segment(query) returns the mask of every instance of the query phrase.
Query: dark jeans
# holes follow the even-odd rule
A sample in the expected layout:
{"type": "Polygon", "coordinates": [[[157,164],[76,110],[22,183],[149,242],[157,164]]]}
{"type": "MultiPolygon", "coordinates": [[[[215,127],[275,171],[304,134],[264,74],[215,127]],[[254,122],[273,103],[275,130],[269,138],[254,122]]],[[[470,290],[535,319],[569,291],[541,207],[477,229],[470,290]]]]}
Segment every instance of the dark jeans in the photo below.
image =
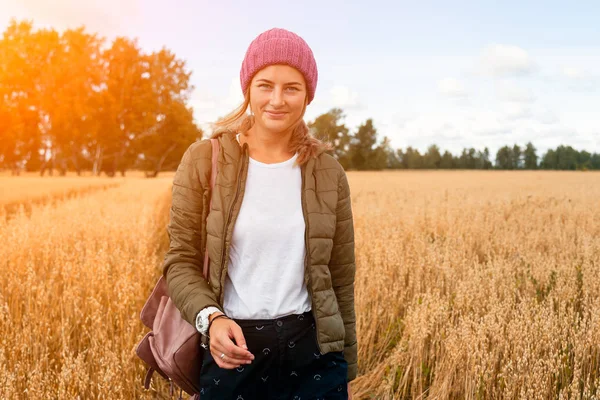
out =
{"type": "Polygon", "coordinates": [[[348,399],[347,384],[347,364],[341,351],[321,354],[318,348],[316,337],[316,325],[311,311],[301,314],[296,314],[269,320],[234,320],[241,326],[249,350],[255,357],[251,364],[242,365],[236,369],[222,369],[216,363],[210,351],[205,351],[200,381],[201,393],[201,400],[318,400],[344,400],[348,399]]]}

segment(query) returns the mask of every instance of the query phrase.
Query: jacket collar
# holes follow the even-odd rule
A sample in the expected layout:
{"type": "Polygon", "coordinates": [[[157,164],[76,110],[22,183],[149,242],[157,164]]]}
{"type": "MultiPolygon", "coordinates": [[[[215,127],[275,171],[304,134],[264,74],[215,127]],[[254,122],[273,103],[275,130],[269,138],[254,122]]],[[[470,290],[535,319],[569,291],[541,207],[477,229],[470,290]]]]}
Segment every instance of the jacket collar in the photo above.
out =
{"type": "Polygon", "coordinates": [[[225,131],[219,136],[220,144],[223,150],[223,153],[227,162],[237,164],[241,157],[242,153],[242,147],[237,141],[235,137],[235,132],[228,130],[225,131]]]}
{"type": "MultiPolygon", "coordinates": [[[[222,148],[226,163],[231,163],[237,166],[241,160],[242,154],[242,147],[236,139],[236,132],[229,130],[225,130],[219,137],[220,143],[222,148]]],[[[305,163],[301,168],[305,174],[312,174],[315,164],[315,158],[312,158],[305,163]]],[[[325,150],[320,150],[317,155],[318,158],[325,150]]]]}

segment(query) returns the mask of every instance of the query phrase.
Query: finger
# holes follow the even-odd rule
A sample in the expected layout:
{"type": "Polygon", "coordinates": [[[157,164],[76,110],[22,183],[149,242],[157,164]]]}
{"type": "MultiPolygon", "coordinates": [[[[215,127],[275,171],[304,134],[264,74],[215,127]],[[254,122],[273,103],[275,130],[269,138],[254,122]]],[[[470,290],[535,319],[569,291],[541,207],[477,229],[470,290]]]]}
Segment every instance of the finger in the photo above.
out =
{"type": "Polygon", "coordinates": [[[253,359],[254,357],[249,351],[235,345],[235,344],[231,339],[234,335],[233,331],[235,327],[239,328],[239,324],[233,323],[225,331],[214,332],[211,343],[211,349],[214,348],[217,352],[226,354],[234,362],[247,363],[253,359]]]}
{"type": "MultiPolygon", "coordinates": [[[[230,351],[226,350],[225,349],[222,353],[226,354],[225,358],[231,362],[234,363],[245,364],[249,364],[253,361],[252,360],[248,358],[242,358],[233,356],[230,351]]],[[[219,355],[221,354],[220,352],[219,355]]]]}
{"type": "Polygon", "coordinates": [[[223,344],[225,349],[224,353],[227,354],[230,358],[238,360],[242,362],[246,363],[246,361],[252,361],[253,355],[248,351],[242,348],[237,346],[231,341],[223,344]]]}
{"type": "Polygon", "coordinates": [[[211,356],[212,354],[213,358],[217,364],[220,368],[231,369],[239,367],[242,364],[238,363],[226,356],[222,358],[220,354],[224,354],[220,352],[213,353],[211,350],[211,356]]]}
{"type": "Polygon", "coordinates": [[[235,343],[237,346],[242,348],[247,351],[248,355],[246,358],[248,358],[252,359],[252,355],[248,350],[247,344],[245,338],[243,334],[243,331],[240,326],[236,324],[231,329],[234,337],[235,343]]]}
{"type": "MultiPolygon", "coordinates": [[[[227,350],[227,346],[223,344],[222,340],[216,340],[211,346],[211,354],[219,356],[224,353],[226,355],[225,359],[226,359],[231,363],[248,364],[249,358],[241,358],[233,356],[231,352],[227,350]]],[[[232,346],[233,344],[230,339],[226,336],[225,341],[229,341],[232,346]]]]}
{"type": "Polygon", "coordinates": [[[242,365],[239,364],[231,363],[225,360],[221,360],[220,358],[215,358],[215,361],[218,366],[223,369],[233,369],[238,368],[242,365]]]}
{"type": "MultiPolygon", "coordinates": [[[[233,358],[236,358],[244,360],[253,360],[253,355],[249,351],[243,348],[238,346],[228,337],[227,340],[222,341],[221,344],[225,349],[225,353],[229,355],[233,358]]],[[[232,331],[233,334],[233,328],[232,331]]]]}

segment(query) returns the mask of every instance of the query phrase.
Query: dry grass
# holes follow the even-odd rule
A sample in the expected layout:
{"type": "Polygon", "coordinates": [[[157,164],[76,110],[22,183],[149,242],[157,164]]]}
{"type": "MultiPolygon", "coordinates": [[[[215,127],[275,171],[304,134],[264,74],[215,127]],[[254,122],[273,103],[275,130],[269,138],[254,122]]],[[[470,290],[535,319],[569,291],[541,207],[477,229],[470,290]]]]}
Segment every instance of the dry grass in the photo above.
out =
{"type": "MultiPolygon", "coordinates": [[[[74,172],[70,172],[63,176],[51,177],[47,175],[42,178],[39,173],[27,172],[23,173],[18,177],[11,176],[8,171],[0,171],[0,209],[4,208],[4,214],[12,214],[22,207],[27,213],[31,212],[31,207],[35,205],[44,204],[60,201],[78,194],[83,194],[118,186],[128,180],[135,178],[143,178],[143,171],[129,171],[126,177],[117,176],[113,178],[103,176],[92,176],[89,171],[77,176],[74,172]]],[[[172,178],[174,172],[165,172],[160,174],[161,178],[172,178]]]]}
{"type": "Polygon", "coordinates": [[[359,377],[353,385],[358,397],[384,399],[419,398],[442,399],[520,399],[599,398],[600,380],[600,279],[598,273],[600,260],[600,174],[559,172],[416,172],[351,175],[357,244],[357,277],[356,294],[359,346],[359,377]]]}
{"type": "Polygon", "coordinates": [[[119,187],[69,199],[58,204],[33,207],[30,216],[18,212],[0,226],[0,258],[3,262],[0,278],[0,329],[2,333],[0,349],[0,399],[19,399],[27,397],[69,399],[89,399],[96,398],[129,399],[142,397],[141,380],[143,369],[132,350],[144,330],[139,319],[139,310],[160,273],[159,268],[166,241],[165,226],[170,198],[169,193],[170,179],[142,180],[132,179],[119,187]]]}
{"type": "MultiPolygon", "coordinates": [[[[356,399],[464,399],[513,399],[600,398],[600,277],[600,174],[560,172],[493,172],[413,172],[349,173],[355,219],[357,266],[356,298],[360,377],[352,384],[356,399]]],[[[140,387],[144,369],[132,349],[146,330],[137,316],[158,275],[166,244],[165,226],[168,216],[170,177],[156,180],[127,179],[119,186],[44,205],[33,205],[30,215],[16,213],[6,223],[0,218],[0,270],[0,398],[14,399],[29,397],[70,399],[107,398],[113,399],[162,398],[155,392],[143,393],[140,387]]],[[[161,393],[169,393],[161,379],[155,378],[153,385],[161,393]]]]}
{"type": "Polygon", "coordinates": [[[19,203],[40,203],[44,200],[56,197],[60,197],[66,193],[73,192],[83,191],[90,188],[97,187],[103,188],[122,183],[124,179],[96,178],[80,178],[74,177],[54,178],[34,176],[16,177],[0,177],[0,186],[2,190],[0,197],[0,206],[4,206],[19,203]]]}

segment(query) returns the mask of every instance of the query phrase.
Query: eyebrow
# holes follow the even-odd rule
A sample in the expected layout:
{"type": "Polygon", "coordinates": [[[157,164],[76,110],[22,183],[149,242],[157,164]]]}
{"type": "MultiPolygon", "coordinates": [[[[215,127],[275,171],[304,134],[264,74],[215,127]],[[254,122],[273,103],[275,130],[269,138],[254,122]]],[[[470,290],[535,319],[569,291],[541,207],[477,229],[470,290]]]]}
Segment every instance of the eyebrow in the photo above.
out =
{"type": "MultiPolygon", "coordinates": [[[[289,82],[285,84],[288,85],[298,85],[302,86],[302,83],[298,82],[289,82]]],[[[275,83],[267,79],[258,79],[257,82],[262,81],[269,83],[275,83]]]]}

